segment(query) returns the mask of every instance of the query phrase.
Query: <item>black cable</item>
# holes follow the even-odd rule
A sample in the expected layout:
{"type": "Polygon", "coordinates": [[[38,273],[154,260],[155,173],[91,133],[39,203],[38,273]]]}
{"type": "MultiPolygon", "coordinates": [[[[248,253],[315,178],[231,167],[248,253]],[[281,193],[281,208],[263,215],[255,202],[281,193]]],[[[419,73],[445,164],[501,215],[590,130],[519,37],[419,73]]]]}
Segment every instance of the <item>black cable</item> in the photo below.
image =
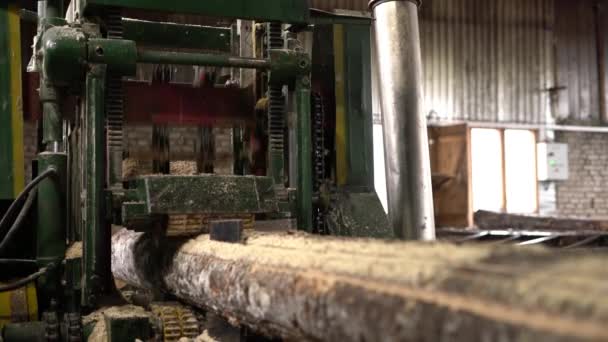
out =
{"type": "Polygon", "coordinates": [[[43,267],[38,271],[26,277],[9,284],[0,285],[0,292],[4,292],[11,291],[18,289],[26,285],[31,282],[36,280],[41,276],[46,273],[49,269],[49,267],[43,267]]]}
{"type": "Polygon", "coordinates": [[[57,173],[54,168],[50,168],[39,175],[31,181],[17,197],[12,203],[0,221],[0,232],[4,231],[3,227],[6,223],[6,222],[16,209],[19,202],[43,180],[47,177],[53,175],[57,173]]]}
{"type": "Polygon", "coordinates": [[[11,240],[19,230],[29,211],[33,204],[36,197],[36,193],[30,193],[27,198],[25,203],[21,209],[18,216],[15,220],[13,224],[4,237],[0,242],[0,255],[3,255],[11,240]]]}

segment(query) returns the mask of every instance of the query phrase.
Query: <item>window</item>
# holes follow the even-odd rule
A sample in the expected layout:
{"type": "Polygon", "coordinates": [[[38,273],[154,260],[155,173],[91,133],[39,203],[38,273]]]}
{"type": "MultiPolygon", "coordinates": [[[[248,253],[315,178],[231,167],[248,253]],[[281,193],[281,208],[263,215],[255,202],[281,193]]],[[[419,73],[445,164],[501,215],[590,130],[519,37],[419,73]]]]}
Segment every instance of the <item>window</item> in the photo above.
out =
{"type": "Polygon", "coordinates": [[[508,213],[535,213],[538,209],[536,167],[536,139],[535,135],[532,131],[522,130],[504,130],[505,171],[506,195],[506,208],[508,213]]]}
{"type": "Polygon", "coordinates": [[[501,211],[503,207],[503,173],[502,142],[501,131],[493,129],[483,129],[473,128],[471,131],[471,145],[472,179],[473,203],[474,211],[480,210],[501,211]]]}
{"type": "Polygon", "coordinates": [[[528,214],[537,212],[538,208],[536,169],[536,137],[534,131],[524,130],[509,130],[472,128],[471,133],[472,187],[473,205],[473,211],[484,210],[503,212],[528,214]]]}

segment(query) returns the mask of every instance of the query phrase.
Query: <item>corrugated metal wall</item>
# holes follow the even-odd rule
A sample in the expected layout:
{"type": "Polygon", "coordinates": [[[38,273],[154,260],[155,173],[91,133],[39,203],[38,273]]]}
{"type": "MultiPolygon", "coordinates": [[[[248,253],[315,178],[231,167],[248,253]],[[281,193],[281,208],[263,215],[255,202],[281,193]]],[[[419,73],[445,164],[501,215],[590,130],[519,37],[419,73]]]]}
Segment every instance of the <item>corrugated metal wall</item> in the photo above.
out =
{"type": "Polygon", "coordinates": [[[546,123],[549,112],[549,94],[546,90],[553,86],[553,38],[554,5],[552,0],[425,0],[421,12],[421,40],[424,68],[425,112],[436,120],[462,120],[496,122],[533,123],[546,123]]]}
{"type": "MultiPolygon", "coordinates": [[[[561,118],[565,118],[571,121],[595,121],[599,119],[600,101],[596,24],[596,0],[555,0],[556,14],[555,25],[556,47],[555,51],[557,76],[557,103],[556,114],[561,118]]],[[[599,20],[605,22],[605,18],[599,20]]]]}
{"type": "MultiPolygon", "coordinates": [[[[598,121],[600,114],[600,95],[598,69],[595,0],[424,0],[421,10],[421,40],[424,68],[425,113],[437,120],[457,120],[540,124],[554,122],[585,123],[598,121]],[[549,91],[553,87],[553,102],[549,91]]],[[[366,10],[368,0],[311,0],[311,6],[330,11],[334,9],[366,10]]],[[[608,24],[604,24],[601,29],[608,31],[608,24]]]]}

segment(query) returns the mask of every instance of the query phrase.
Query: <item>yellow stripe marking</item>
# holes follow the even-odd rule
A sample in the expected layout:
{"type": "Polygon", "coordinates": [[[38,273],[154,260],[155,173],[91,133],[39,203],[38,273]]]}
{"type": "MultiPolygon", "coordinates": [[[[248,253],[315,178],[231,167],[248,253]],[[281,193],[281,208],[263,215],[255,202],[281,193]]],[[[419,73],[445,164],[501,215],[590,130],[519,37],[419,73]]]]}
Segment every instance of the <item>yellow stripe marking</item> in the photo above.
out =
{"type": "Polygon", "coordinates": [[[13,179],[14,177],[13,188],[15,197],[22,191],[25,185],[25,170],[23,132],[22,80],[21,67],[21,45],[20,22],[19,7],[15,4],[8,4],[8,24],[10,36],[9,41],[11,74],[10,72],[11,82],[11,129],[13,136],[12,142],[13,150],[13,179]]]}
{"type": "Polygon", "coordinates": [[[27,302],[29,318],[32,322],[38,320],[38,315],[37,296],[36,287],[35,283],[31,283],[26,287],[27,302]]]}
{"type": "Polygon", "coordinates": [[[9,291],[7,292],[0,292],[0,330],[5,324],[10,323],[11,319],[11,292],[9,291]]]}

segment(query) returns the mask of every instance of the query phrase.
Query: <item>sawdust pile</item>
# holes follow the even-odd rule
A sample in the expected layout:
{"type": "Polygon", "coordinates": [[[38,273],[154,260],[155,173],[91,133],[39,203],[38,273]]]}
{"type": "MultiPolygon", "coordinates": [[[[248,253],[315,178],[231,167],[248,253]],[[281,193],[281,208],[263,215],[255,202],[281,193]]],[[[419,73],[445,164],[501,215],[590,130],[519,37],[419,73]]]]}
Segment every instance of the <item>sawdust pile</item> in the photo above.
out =
{"type": "Polygon", "coordinates": [[[151,161],[144,161],[136,159],[131,158],[127,158],[122,161],[122,176],[124,181],[128,181],[132,180],[140,175],[149,174],[153,173],[151,161]]]}
{"type": "Polygon", "coordinates": [[[123,306],[119,306],[115,307],[103,308],[83,317],[83,326],[94,324],[94,328],[88,339],[89,342],[104,342],[108,341],[108,334],[105,322],[105,316],[120,317],[141,317],[152,318],[152,314],[141,307],[132,305],[127,305],[123,306]]]}

